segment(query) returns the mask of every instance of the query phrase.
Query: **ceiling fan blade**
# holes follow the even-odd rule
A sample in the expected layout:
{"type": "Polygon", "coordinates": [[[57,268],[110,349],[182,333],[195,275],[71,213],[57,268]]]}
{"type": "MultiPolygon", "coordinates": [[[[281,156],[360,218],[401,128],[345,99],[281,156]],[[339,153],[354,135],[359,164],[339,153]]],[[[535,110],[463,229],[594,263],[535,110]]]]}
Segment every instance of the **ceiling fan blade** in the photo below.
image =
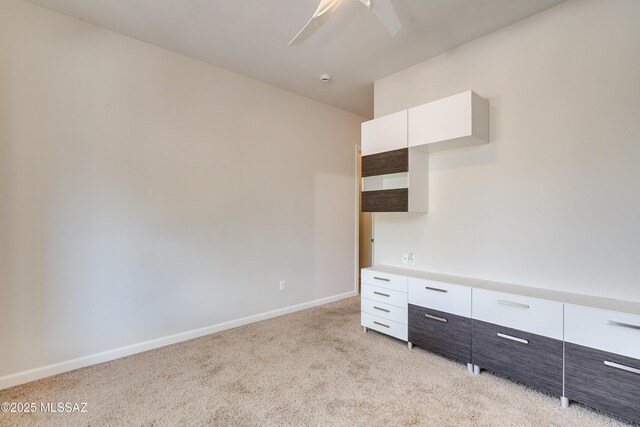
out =
{"type": "Polygon", "coordinates": [[[341,0],[322,0],[312,17],[297,35],[289,42],[288,46],[295,46],[300,44],[310,37],[314,32],[318,30],[323,23],[330,17],[329,12],[334,10],[341,0]]]}
{"type": "Polygon", "coordinates": [[[390,0],[370,0],[371,8],[372,10],[385,27],[391,36],[393,36],[398,33],[402,26],[398,16],[394,7],[390,0]]]}

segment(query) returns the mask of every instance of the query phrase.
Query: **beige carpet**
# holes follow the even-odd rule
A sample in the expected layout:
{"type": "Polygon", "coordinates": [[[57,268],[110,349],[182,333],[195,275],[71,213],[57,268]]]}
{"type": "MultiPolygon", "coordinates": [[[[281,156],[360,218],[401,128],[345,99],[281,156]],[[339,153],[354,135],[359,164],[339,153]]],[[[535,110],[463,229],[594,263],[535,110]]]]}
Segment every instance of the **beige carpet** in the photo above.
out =
{"type": "Polygon", "coordinates": [[[464,365],[451,362],[417,348],[410,352],[403,343],[374,332],[362,333],[359,322],[359,298],[354,298],[72,372],[1,391],[0,402],[88,402],[87,414],[0,414],[0,425],[86,426],[235,425],[426,425],[449,426],[584,426],[622,425],[617,421],[577,405],[572,405],[568,411],[560,409],[559,400],[485,373],[475,376],[468,374],[464,365]]]}

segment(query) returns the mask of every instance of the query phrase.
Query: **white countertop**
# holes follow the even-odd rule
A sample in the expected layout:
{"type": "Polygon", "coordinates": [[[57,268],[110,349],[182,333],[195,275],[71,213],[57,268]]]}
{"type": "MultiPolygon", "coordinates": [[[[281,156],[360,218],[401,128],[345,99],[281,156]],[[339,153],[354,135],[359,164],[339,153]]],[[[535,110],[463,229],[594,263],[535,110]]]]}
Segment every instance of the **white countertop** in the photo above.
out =
{"type": "Polygon", "coordinates": [[[404,268],[382,265],[378,265],[365,269],[386,273],[400,275],[441,282],[473,287],[474,287],[483,281],[481,280],[458,276],[448,275],[404,268]]]}
{"type": "Polygon", "coordinates": [[[640,302],[619,300],[588,295],[571,293],[541,288],[531,287],[464,277],[435,273],[419,270],[382,265],[377,265],[366,269],[385,273],[401,275],[429,280],[466,286],[493,291],[502,292],[547,300],[558,301],[563,303],[590,307],[618,312],[640,315],[640,302]]]}

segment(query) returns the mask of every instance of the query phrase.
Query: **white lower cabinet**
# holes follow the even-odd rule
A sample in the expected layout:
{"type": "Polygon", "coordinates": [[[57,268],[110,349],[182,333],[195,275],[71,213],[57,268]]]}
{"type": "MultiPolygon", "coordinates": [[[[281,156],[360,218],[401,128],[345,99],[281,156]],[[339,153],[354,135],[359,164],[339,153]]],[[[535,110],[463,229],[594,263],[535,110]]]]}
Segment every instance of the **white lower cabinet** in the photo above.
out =
{"type": "Polygon", "coordinates": [[[471,288],[439,280],[410,277],[409,282],[409,293],[408,297],[409,305],[409,329],[408,340],[413,344],[453,360],[467,364],[471,364],[471,288]]]}
{"type": "Polygon", "coordinates": [[[471,279],[385,266],[362,269],[361,325],[365,331],[371,329],[405,341],[413,342],[425,349],[464,363],[476,374],[484,369],[562,398],[563,408],[572,400],[640,425],[640,303],[620,301],[471,279]]]}
{"type": "Polygon", "coordinates": [[[481,289],[473,289],[472,359],[476,372],[481,368],[559,397],[563,396],[563,306],[561,302],[544,300],[525,296],[481,289]]]}
{"type": "Polygon", "coordinates": [[[364,330],[372,329],[407,342],[408,333],[407,324],[408,317],[407,310],[407,276],[400,274],[395,274],[387,270],[363,269],[361,273],[362,282],[361,289],[361,324],[364,330]]]}
{"type": "Polygon", "coordinates": [[[640,423],[640,315],[612,311],[570,304],[565,304],[565,394],[567,398],[626,419],[635,423],[640,423]]]}

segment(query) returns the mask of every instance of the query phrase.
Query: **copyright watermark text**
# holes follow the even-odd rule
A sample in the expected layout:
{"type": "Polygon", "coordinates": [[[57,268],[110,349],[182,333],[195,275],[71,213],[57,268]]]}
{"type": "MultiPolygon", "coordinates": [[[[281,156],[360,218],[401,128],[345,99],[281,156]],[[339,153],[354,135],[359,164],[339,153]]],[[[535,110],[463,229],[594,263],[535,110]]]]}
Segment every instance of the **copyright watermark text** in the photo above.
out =
{"type": "Polygon", "coordinates": [[[88,402],[4,402],[0,404],[0,412],[5,413],[88,413],[88,402]]]}

